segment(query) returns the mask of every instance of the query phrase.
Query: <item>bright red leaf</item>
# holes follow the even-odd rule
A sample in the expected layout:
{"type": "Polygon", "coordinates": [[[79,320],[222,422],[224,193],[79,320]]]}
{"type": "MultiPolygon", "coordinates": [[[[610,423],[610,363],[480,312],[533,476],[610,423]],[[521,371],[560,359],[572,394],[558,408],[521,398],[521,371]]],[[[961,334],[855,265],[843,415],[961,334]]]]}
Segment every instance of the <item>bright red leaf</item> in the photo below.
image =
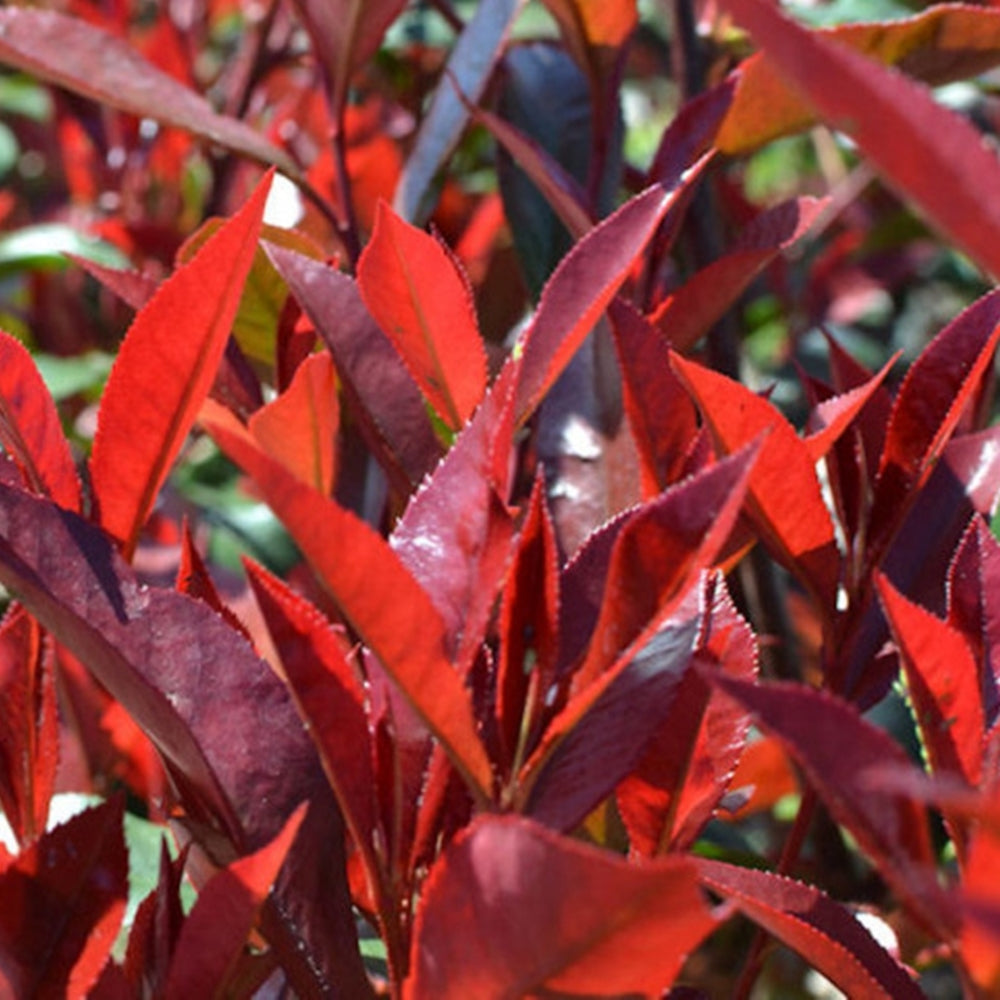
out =
{"type": "Polygon", "coordinates": [[[396,349],[432,407],[454,433],[465,424],[481,400],[486,388],[486,358],[476,319],[471,290],[455,259],[437,239],[406,223],[382,202],[377,211],[374,232],[358,263],[358,287],[368,309],[396,349]]]}
{"type": "Polygon", "coordinates": [[[224,995],[227,979],[240,955],[257,916],[285,860],[305,815],[306,807],[304,803],[294,811],[272,841],[253,854],[240,858],[214,875],[200,890],[194,906],[182,925],[166,985],[166,1000],[186,1000],[199,995],[224,995]]]}
{"type": "Polygon", "coordinates": [[[249,431],[264,451],[280,461],[298,478],[327,496],[331,491],[335,476],[336,440],[339,423],[339,410],[334,369],[329,353],[323,352],[307,357],[298,367],[289,386],[280,395],[250,416],[247,426],[249,431]]]}
{"type": "Polygon", "coordinates": [[[810,449],[779,410],[772,403],[727,377],[672,353],[673,367],[696,401],[720,450],[726,455],[765,434],[764,442],[750,477],[748,510],[756,527],[777,558],[809,587],[824,608],[834,608],[840,566],[831,517],[824,502],[810,449]]]}
{"type": "Polygon", "coordinates": [[[41,495],[48,496],[63,507],[75,511],[80,510],[80,484],[70,449],[65,437],[56,407],[28,351],[13,337],[0,330],[0,442],[17,464],[28,488],[41,495]]]}
{"type": "Polygon", "coordinates": [[[209,391],[226,347],[246,278],[253,261],[260,224],[271,177],[261,182],[245,206],[206,243],[190,262],[178,268],[137,315],[122,344],[103,395],[91,459],[92,480],[102,527],[122,542],[125,555],[130,558],[159,491],[209,391]]]}
{"type": "Polygon", "coordinates": [[[491,795],[492,771],[474,725],[470,698],[448,657],[444,623],[428,596],[385,541],[373,529],[350,512],[293,477],[284,467],[260,450],[235,419],[220,407],[206,407],[201,421],[222,449],[251,476],[264,498],[286,526],[344,616],[379,659],[415,709],[448,748],[450,756],[474,789],[487,800],[491,795]]]}

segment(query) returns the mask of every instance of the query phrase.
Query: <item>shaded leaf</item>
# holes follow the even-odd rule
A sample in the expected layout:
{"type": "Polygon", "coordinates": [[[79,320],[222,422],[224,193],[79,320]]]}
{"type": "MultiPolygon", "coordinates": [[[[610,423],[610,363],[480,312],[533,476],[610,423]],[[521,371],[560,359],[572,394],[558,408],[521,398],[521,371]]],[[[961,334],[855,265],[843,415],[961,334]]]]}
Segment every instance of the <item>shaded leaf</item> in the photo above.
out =
{"type": "Polygon", "coordinates": [[[431,406],[453,431],[460,430],[481,400],[486,387],[486,358],[475,315],[471,287],[455,260],[438,240],[403,221],[384,203],[378,205],[374,232],[358,263],[358,287],[369,311],[387,335],[431,406]]]}
{"type": "Polygon", "coordinates": [[[17,464],[28,488],[41,495],[49,497],[62,506],[75,511],[80,509],[80,485],[73,459],[56,407],[28,351],[12,336],[0,330],[0,442],[17,464]]]}
{"type": "Polygon", "coordinates": [[[295,476],[325,495],[331,492],[335,475],[336,439],[339,423],[339,409],[334,368],[329,353],[325,352],[307,357],[297,369],[289,386],[279,396],[252,414],[247,424],[248,430],[264,451],[284,464],[295,476]]]}
{"type": "Polygon", "coordinates": [[[425,221],[427,193],[436,175],[456,145],[469,117],[468,102],[477,102],[487,85],[513,22],[523,5],[523,0],[501,0],[478,5],[450,52],[442,80],[434,91],[430,106],[424,116],[396,188],[393,207],[403,219],[418,225],[425,221]]]}
{"type": "Polygon", "coordinates": [[[202,414],[202,423],[223,450],[250,475],[266,501],[285,525],[350,625],[375,654],[417,712],[444,743],[454,763],[475,791],[488,799],[492,782],[490,766],[476,731],[469,696],[447,655],[445,626],[430,599],[386,542],[364,521],[294,478],[285,468],[261,451],[236,421],[220,408],[208,407],[202,414]]]}
{"type": "Polygon", "coordinates": [[[292,179],[299,175],[293,159],[244,122],[215,112],[205,99],[147,61],[129,44],[78,18],[65,15],[54,10],[10,7],[0,11],[0,61],[98,102],[138,116],[179,127],[209,141],[266,164],[276,165],[292,179]]]}
{"type": "Polygon", "coordinates": [[[754,444],[670,488],[648,504],[624,525],[611,552],[600,608],[583,665],[575,673],[573,683],[577,690],[600,674],[653,620],[666,614],[672,605],[716,559],[734,526],[745,497],[748,482],[752,482],[761,447],[754,444]]]}
{"type": "Polygon", "coordinates": [[[675,350],[686,352],[735,304],[754,278],[777,254],[802,238],[828,203],[829,199],[799,198],[763,212],[753,220],[732,244],[726,254],[697,272],[657,307],[650,317],[675,350]]]}
{"type": "Polygon", "coordinates": [[[418,389],[393,346],[366,309],[354,281],[326,265],[289,250],[268,243],[267,252],[295,296],[323,338],[334,359],[351,414],[359,423],[366,441],[399,493],[406,495],[439,460],[442,452],[418,389]]]}
{"type": "Polygon", "coordinates": [[[303,804],[294,811],[271,842],[254,853],[237,860],[211,877],[200,890],[194,906],[182,925],[170,969],[165,994],[168,1000],[185,1000],[198,995],[218,995],[223,992],[230,974],[301,825],[307,807],[303,804]]]}
{"type": "Polygon", "coordinates": [[[533,732],[538,726],[547,696],[554,681],[558,638],[558,557],[554,527],[544,499],[544,479],[537,475],[501,600],[498,627],[500,645],[497,666],[496,712],[501,738],[509,760],[515,760],[519,750],[530,748],[533,732]]]}
{"type": "Polygon", "coordinates": [[[765,0],[725,0],[724,6],[742,26],[747,27],[786,80],[803,96],[827,124],[849,135],[894,188],[913,201],[936,227],[989,273],[1000,274],[1000,207],[978,194],[986,187],[1000,187],[1000,161],[969,120],[937,103],[928,88],[849,49],[797,25],[765,0]]]}
{"type": "Polygon", "coordinates": [[[210,849],[230,850],[212,835],[253,848],[266,842],[320,778],[314,755],[284,685],[241,637],[205,605],[175,591],[142,587],[102,532],[50,502],[0,485],[0,580],[61,643],[74,653],[144,729],[167,763],[190,820],[210,849]]]}
{"type": "Polygon", "coordinates": [[[905,513],[910,498],[926,481],[984,374],[991,364],[1000,335],[1000,292],[994,292],[982,298],[964,311],[932,340],[911,366],[899,390],[891,413],[877,478],[871,518],[872,545],[884,544],[905,513]]]}
{"type": "Polygon", "coordinates": [[[524,424],[619,290],[634,262],[673,203],[699,173],[700,164],[682,176],[670,191],[657,185],[636,196],[589,232],[563,260],[544,289],[535,317],[520,341],[520,361],[513,402],[517,426],[524,424]]]}
{"type": "Polygon", "coordinates": [[[674,980],[687,955],[716,925],[698,889],[695,866],[685,858],[662,859],[638,868],[613,855],[557,835],[522,818],[481,817],[452,843],[429,876],[419,911],[413,949],[414,974],[406,994],[410,1000],[465,998],[475,996],[522,996],[547,990],[592,995],[635,993],[658,995],[674,980]]]}
{"type": "Polygon", "coordinates": [[[754,684],[712,672],[711,681],[750,710],[761,727],[779,739],[792,757],[797,761],[837,822],[847,827],[901,899],[909,904],[926,926],[948,939],[954,930],[954,914],[936,880],[934,856],[929,836],[926,811],[905,794],[888,792],[876,785],[872,775],[883,767],[913,770],[904,752],[887,733],[861,717],[851,705],[831,695],[795,683],[754,684]]]}
{"type": "Polygon", "coordinates": [[[695,586],[675,614],[648,631],[617,658],[613,666],[568,700],[566,707],[550,722],[539,746],[519,776],[520,796],[528,795],[524,811],[533,818],[562,831],[572,830],[632,771],[642,757],[650,741],[668,715],[694,658],[701,621],[700,588],[695,586]]]}
{"type": "MultiPolygon", "coordinates": [[[[822,38],[857,51],[935,86],[976,76],[1000,63],[1000,13],[959,3],[943,3],[894,21],[843,25],[814,32],[822,38]]],[[[816,120],[808,102],[786,81],[777,62],[761,52],[742,62],[737,75],[735,98],[717,140],[720,150],[731,155],[741,155],[782,135],[807,128],[816,120]]]]}
{"type": "Polygon", "coordinates": [[[317,608],[259,566],[248,562],[245,569],[276,649],[280,663],[318,752],[355,843],[370,867],[370,878],[376,879],[378,872],[373,863],[372,845],[375,826],[371,748],[363,684],[357,670],[348,660],[345,637],[337,634],[317,608]]]}
{"type": "MultiPolygon", "coordinates": [[[[667,715],[634,770],[618,788],[617,800],[633,851],[649,856],[690,847],[727,789],[746,742],[750,722],[748,714],[735,702],[712,687],[700,671],[688,670],[667,715]]],[[[705,612],[694,660],[705,669],[715,669],[749,680],[757,673],[757,648],[755,635],[732,603],[720,574],[706,579],[705,612]]]]}
{"type": "Polygon", "coordinates": [[[314,50],[323,68],[324,80],[334,117],[339,120],[346,100],[351,76],[377,51],[386,30],[405,6],[405,0],[302,0],[294,0],[294,5],[307,30],[314,50]]]}
{"type": "Polygon", "coordinates": [[[121,799],[114,799],[79,814],[47,834],[16,856],[0,875],[0,975],[0,992],[8,996],[63,996],[77,999],[86,996],[109,956],[125,911],[128,867],[122,824],[123,812],[121,799]]]}
{"type": "Polygon", "coordinates": [[[993,728],[1000,712],[1000,613],[996,595],[1000,595],[1000,545],[981,518],[975,517],[967,530],[949,568],[948,577],[947,623],[960,631],[970,645],[978,667],[983,724],[987,731],[993,728]]]}
{"type": "Polygon", "coordinates": [[[44,832],[55,785],[59,753],[59,738],[54,671],[50,655],[46,655],[41,628],[25,611],[15,605],[7,614],[0,628],[0,808],[18,843],[25,846],[44,832]]]}
{"type": "Polygon", "coordinates": [[[721,862],[702,859],[697,862],[702,884],[729,899],[752,920],[799,954],[850,997],[920,1000],[925,996],[905,968],[886,951],[852,913],[814,887],[768,872],[740,868],[721,862]]]}
{"type": "Polygon", "coordinates": [[[823,499],[811,452],[781,412],[766,399],[725,376],[672,354],[674,369],[696,401],[722,454],[729,453],[764,434],[765,440],[750,477],[748,510],[755,526],[776,557],[816,595],[822,608],[834,608],[839,571],[839,557],[835,546],[833,524],[823,499]]]}
{"type": "Polygon", "coordinates": [[[651,322],[619,298],[612,303],[609,312],[619,364],[623,375],[625,408],[640,457],[644,498],[654,496],[679,478],[689,451],[698,432],[697,413],[690,397],[670,366],[670,351],[660,333],[651,322]]]}
{"type": "Polygon", "coordinates": [[[259,185],[244,207],[214,236],[188,264],[182,266],[160,286],[153,298],[139,311],[122,344],[103,395],[91,459],[92,480],[102,527],[122,542],[126,558],[132,557],[144,522],[212,384],[227,343],[247,273],[253,261],[259,227],[270,182],[270,176],[259,185]]]}

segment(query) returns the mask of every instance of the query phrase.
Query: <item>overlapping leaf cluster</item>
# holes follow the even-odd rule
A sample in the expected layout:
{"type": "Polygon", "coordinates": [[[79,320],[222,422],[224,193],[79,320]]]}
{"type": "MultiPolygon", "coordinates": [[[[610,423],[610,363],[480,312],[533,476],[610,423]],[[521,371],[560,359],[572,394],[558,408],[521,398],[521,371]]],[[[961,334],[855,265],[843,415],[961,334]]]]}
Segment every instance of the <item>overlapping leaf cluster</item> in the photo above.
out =
{"type": "MultiPolygon", "coordinates": [[[[931,88],[1000,64],[1000,19],[992,10],[940,4],[899,22],[809,30],[763,0],[728,0],[702,26],[721,62],[682,98],[645,168],[623,164],[621,94],[639,18],[636,3],[546,0],[553,37],[523,40],[514,30],[533,5],[504,0],[440,7],[453,40],[428,92],[408,93],[375,58],[406,4],[297,0],[240,18],[236,6],[206,3],[188,31],[163,10],[151,28],[81,0],[61,11],[9,6],[0,11],[0,61],[51,85],[66,195],[89,208],[88,225],[136,268],[76,257],[73,273],[133,313],[96,407],[96,434],[65,433],[73,393],[60,411],[22,339],[0,333],[0,580],[11,597],[0,627],[0,807],[11,834],[0,854],[0,993],[112,997],[218,995],[469,997],[664,995],[674,987],[744,996],[777,980],[765,959],[775,942],[853,997],[917,997],[936,963],[972,998],[1000,989],[998,740],[1000,548],[987,523],[1000,495],[1000,432],[989,424],[1000,293],[986,293],[943,327],[896,381],[893,355],[874,373],[828,336],[825,376],[800,372],[806,417],[800,432],[771,395],[742,383],[731,321],[752,287],[782,287],[782,251],[804,242],[820,249],[808,281],[816,320],[853,308],[837,281],[860,276],[843,247],[864,232],[872,171],[931,228],[988,276],[997,273],[999,160],[970,121],[937,101],[931,88]],[[210,440],[284,527],[297,552],[288,572],[245,558],[243,603],[200,550],[173,473],[210,440]],[[857,173],[832,189],[758,208],[740,188],[746,156],[818,123],[857,173]],[[152,890],[127,917],[127,806],[169,829],[152,890]],[[447,171],[463,134],[492,137],[499,184],[486,193],[447,171]],[[64,789],[99,792],[101,803],[47,831],[52,800],[64,789]],[[293,182],[301,200],[294,228],[264,222],[280,183],[293,182]],[[706,255],[706,235],[728,206],[742,232],[706,255]],[[404,145],[391,129],[413,97],[426,98],[415,134],[404,145]],[[902,692],[909,711],[895,728],[876,721],[902,692]],[[537,128],[540,97],[573,114],[537,128]],[[222,44],[228,17],[242,25],[235,55],[222,44]]],[[[39,272],[24,338],[51,348],[44,295],[65,285],[39,272]]],[[[694,5],[676,3],[677,50],[705,44],[683,26],[694,5]]],[[[903,241],[908,278],[920,252],[903,241]]]]}

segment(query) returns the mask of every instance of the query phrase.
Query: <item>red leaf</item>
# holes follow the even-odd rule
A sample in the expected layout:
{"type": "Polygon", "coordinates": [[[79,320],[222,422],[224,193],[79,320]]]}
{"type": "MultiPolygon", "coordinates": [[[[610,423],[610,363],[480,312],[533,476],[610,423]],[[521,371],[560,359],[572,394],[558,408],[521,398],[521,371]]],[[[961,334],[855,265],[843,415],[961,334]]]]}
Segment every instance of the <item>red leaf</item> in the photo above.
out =
{"type": "Polygon", "coordinates": [[[464,670],[474,659],[494,612],[495,599],[507,567],[514,528],[512,517],[496,492],[492,475],[493,448],[509,378],[495,383],[467,427],[459,435],[435,471],[412,496],[390,539],[393,549],[437,607],[446,627],[447,647],[455,663],[464,670]]]}
{"type": "Polygon", "coordinates": [[[657,185],[636,196],[589,232],[565,257],[545,286],[533,321],[514,352],[520,358],[513,402],[513,413],[517,426],[523,426],[619,290],[634,262],[667,212],[699,175],[704,163],[703,159],[679,178],[670,190],[657,185]]]}
{"type": "Polygon", "coordinates": [[[698,271],[660,305],[650,317],[675,350],[682,352],[689,350],[723,315],[739,298],[756,275],[781,251],[802,238],[828,203],[830,199],[801,198],[782,204],[760,214],[747,227],[725,255],[698,271]]]}
{"type": "Polygon", "coordinates": [[[477,107],[469,109],[474,118],[490,132],[543,195],[551,208],[573,238],[579,241],[595,224],[585,206],[587,198],[586,193],[574,176],[540,143],[487,109],[477,107]]]}
{"type": "Polygon", "coordinates": [[[969,643],[978,666],[985,730],[993,729],[1000,712],[1000,606],[997,599],[1000,594],[1000,545],[980,517],[976,517],[967,531],[948,570],[948,623],[961,632],[969,643]]]}
{"type": "Polygon", "coordinates": [[[891,184],[912,201],[952,241],[988,272],[1000,275],[1000,208],[980,195],[983,190],[1000,188],[1000,162],[969,120],[937,103],[927,87],[794,23],[766,0],[724,0],[724,7],[753,35],[784,77],[830,125],[851,137],[891,184]]]}
{"type": "Polygon", "coordinates": [[[965,869],[960,901],[965,919],[962,926],[960,950],[963,964],[973,980],[983,991],[984,996],[995,994],[1000,984],[1000,894],[997,889],[996,873],[1000,864],[1000,837],[995,829],[981,826],[973,837],[965,869]]]}
{"type": "Polygon", "coordinates": [[[932,771],[963,778],[972,788],[979,785],[983,765],[984,715],[977,664],[964,637],[947,622],[943,621],[902,595],[883,574],[876,574],[875,583],[905,668],[908,689],[932,771]]]}
{"type": "Polygon", "coordinates": [[[621,655],[611,667],[569,700],[545,730],[542,739],[518,777],[518,795],[528,815],[561,830],[572,830],[632,771],[669,713],[694,657],[703,611],[700,606],[701,588],[694,586],[672,616],[649,629],[621,655]]]}
{"type": "Polygon", "coordinates": [[[155,293],[160,283],[157,279],[143,272],[109,267],[83,257],[67,254],[66,256],[128,305],[137,311],[143,307],[155,293]]]}
{"type": "Polygon", "coordinates": [[[460,430],[480,402],[486,387],[486,358],[475,315],[471,289],[453,257],[438,240],[403,221],[384,203],[379,203],[373,235],[358,263],[358,286],[367,307],[394,346],[432,407],[452,431],[460,430]]]}
{"type": "Polygon", "coordinates": [[[753,445],[668,489],[629,520],[617,537],[610,557],[600,609],[584,662],[574,676],[573,686],[577,691],[601,673],[652,622],[663,619],[679,596],[688,591],[701,572],[712,565],[734,526],[761,449],[753,445]]]}
{"type": "Polygon", "coordinates": [[[208,393],[226,347],[244,283],[252,263],[270,178],[266,177],[243,208],[212,237],[189,263],[180,267],[138,313],[121,346],[103,396],[91,460],[92,481],[103,527],[122,542],[126,558],[131,558],[151,507],[208,393]]]}
{"type": "Polygon", "coordinates": [[[691,399],[670,367],[670,351],[659,332],[646,318],[618,299],[612,303],[609,312],[619,362],[623,375],[625,407],[642,464],[643,493],[646,498],[653,496],[681,477],[681,470],[698,431],[697,414],[691,399]]]}
{"type": "Polygon", "coordinates": [[[517,997],[549,991],[592,995],[659,994],[672,983],[688,954],[716,925],[697,887],[696,867],[686,858],[669,858],[636,867],[616,856],[559,836],[522,818],[482,817],[452,843],[429,876],[420,906],[413,948],[414,973],[405,995],[411,1000],[446,1000],[493,996],[517,997]]]}
{"type": "Polygon", "coordinates": [[[902,749],[883,731],[861,717],[853,706],[831,695],[798,684],[784,683],[754,684],[712,672],[711,680],[755,715],[760,726],[778,738],[797,761],[835,819],[850,831],[861,847],[877,864],[880,872],[902,900],[909,904],[925,925],[946,938],[952,936],[954,916],[935,878],[935,861],[928,830],[926,811],[908,796],[879,789],[873,777],[879,768],[892,767],[905,771],[913,769],[902,749]]]}
{"type": "Polygon", "coordinates": [[[318,610],[276,578],[253,563],[245,563],[248,577],[278,654],[280,663],[303,719],[318,750],[324,769],[354,840],[366,862],[373,885],[378,885],[378,869],[374,862],[373,837],[376,827],[371,740],[365,706],[366,696],[360,676],[347,657],[345,636],[338,635],[318,610]]]}
{"type": "Polygon", "coordinates": [[[171,860],[165,839],[161,839],[158,881],[155,889],[140,904],[135,914],[129,934],[123,972],[132,990],[131,997],[140,994],[143,982],[157,996],[161,995],[166,985],[171,958],[174,952],[184,917],[180,893],[187,850],[182,850],[175,862],[171,860]]]}
{"type": "Polygon", "coordinates": [[[492,781],[491,768],[475,728],[469,696],[448,657],[446,629],[433,603],[385,541],[364,521],[294,478],[284,467],[259,450],[234,419],[227,421],[221,408],[209,407],[201,420],[223,450],[251,476],[264,498],[286,526],[344,616],[378,658],[424,721],[445,745],[452,760],[476,793],[489,800],[492,781]]]}
{"type": "MultiPolygon", "coordinates": [[[[974,77],[1000,62],[1000,14],[993,10],[958,4],[938,4],[911,16],[890,21],[841,25],[816,32],[819,36],[855,50],[935,86],[974,77]]],[[[774,60],[760,52],[740,64],[735,99],[717,140],[720,150],[731,155],[741,155],[784,134],[810,127],[815,116],[796,88],[790,87],[774,60]]]]}
{"type": "Polygon", "coordinates": [[[509,761],[517,759],[519,750],[530,749],[532,737],[540,722],[546,698],[554,679],[558,637],[558,558],[554,528],[544,500],[544,479],[539,473],[535,482],[500,605],[498,628],[500,643],[497,671],[496,713],[501,736],[509,761]]]}
{"type": "Polygon", "coordinates": [[[300,176],[294,160],[252,128],[237,119],[216,113],[206,100],[148,62],[137,51],[123,41],[75,17],[70,17],[51,10],[9,7],[0,12],[0,60],[31,75],[130,114],[182,128],[202,138],[266,164],[276,165],[291,178],[300,176]]]}
{"type": "Polygon", "coordinates": [[[402,218],[414,223],[423,223],[426,212],[426,195],[435,177],[458,142],[469,116],[468,102],[476,102],[488,84],[513,22],[522,5],[522,0],[495,0],[491,3],[478,5],[452,48],[441,80],[433,93],[430,106],[422,118],[419,130],[397,185],[393,206],[402,218]]]}
{"type": "Polygon", "coordinates": [[[40,626],[15,604],[0,627],[0,781],[0,807],[18,843],[24,845],[34,841],[45,829],[52,794],[54,790],[59,754],[59,738],[54,674],[50,655],[46,655],[40,626]]]}
{"type": "MultiPolygon", "coordinates": [[[[649,856],[687,848],[695,840],[727,789],[746,741],[750,717],[736,702],[712,688],[700,671],[688,671],[667,715],[632,774],[618,787],[618,804],[634,851],[649,856]]],[[[720,575],[706,580],[706,613],[694,658],[701,666],[751,680],[757,673],[757,646],[753,632],[732,603],[720,575]]]]}
{"type": "Polygon", "coordinates": [[[776,407],[737,382],[672,353],[673,367],[697,402],[721,452],[727,454],[766,434],[763,445],[750,477],[748,510],[756,527],[778,559],[810,588],[822,608],[834,608],[840,566],[831,518],[823,500],[811,451],[776,407]]]}
{"type": "Polygon", "coordinates": [[[294,0],[294,6],[308,31],[313,48],[322,66],[331,104],[335,117],[339,120],[346,100],[351,76],[377,51],[386,30],[405,6],[405,0],[294,0]]]}
{"type": "Polygon", "coordinates": [[[292,809],[315,784],[319,769],[285,686],[242,638],[205,605],[174,591],[142,587],[102,532],[50,502],[0,485],[0,580],[59,641],[74,653],[145,731],[167,762],[192,824],[208,824],[238,845],[256,847],[270,839],[292,809]],[[269,719],[266,732],[260,725],[260,717],[269,719]]]}
{"type": "Polygon", "coordinates": [[[53,401],[28,351],[14,338],[0,330],[0,443],[15,460],[28,488],[41,495],[48,496],[63,507],[76,511],[80,509],[80,485],[70,449],[63,432],[60,418],[53,401]]]}
{"type": "Polygon", "coordinates": [[[814,887],[767,872],[741,868],[721,862],[701,859],[697,863],[703,885],[729,899],[749,918],[803,957],[850,997],[892,1000],[921,1000],[924,996],[907,971],[873,937],[854,915],[814,887]]]}
{"type": "Polygon", "coordinates": [[[180,562],[175,583],[176,590],[206,604],[227,621],[228,624],[250,641],[252,641],[249,631],[243,623],[221,598],[217,590],[209,572],[196,548],[187,520],[184,520],[182,532],[180,562]]]}
{"type": "Polygon", "coordinates": [[[332,355],[353,417],[358,421],[370,449],[386,471],[399,494],[407,495],[440,458],[441,449],[417,387],[388,338],[374,321],[361,300],[356,284],[348,277],[319,262],[271,243],[266,248],[272,261],[323,338],[332,355]]]}
{"type": "Polygon", "coordinates": [[[248,422],[248,430],[264,451],[280,461],[298,478],[327,496],[331,492],[335,476],[336,436],[339,424],[339,407],[337,398],[335,375],[330,355],[324,352],[309,356],[299,365],[288,388],[268,404],[252,414],[248,422]]]}
{"type": "Polygon", "coordinates": [[[0,994],[13,997],[44,996],[85,997],[106,963],[124,914],[127,890],[127,857],[123,834],[121,799],[114,799],[81,813],[50,832],[14,858],[0,876],[0,974],[0,994]]]}
{"type": "Polygon", "coordinates": [[[931,341],[912,365],[898,393],[892,410],[880,463],[872,514],[872,545],[884,544],[900,521],[912,496],[926,481],[986,370],[990,366],[1000,335],[1000,291],[985,296],[964,311],[931,341]]]}
{"type": "Polygon", "coordinates": [[[166,1000],[189,1000],[193,997],[222,995],[229,976],[300,827],[307,807],[303,804],[295,810],[272,841],[253,854],[241,858],[215,874],[201,889],[194,906],[182,925],[165,990],[166,1000]]]}

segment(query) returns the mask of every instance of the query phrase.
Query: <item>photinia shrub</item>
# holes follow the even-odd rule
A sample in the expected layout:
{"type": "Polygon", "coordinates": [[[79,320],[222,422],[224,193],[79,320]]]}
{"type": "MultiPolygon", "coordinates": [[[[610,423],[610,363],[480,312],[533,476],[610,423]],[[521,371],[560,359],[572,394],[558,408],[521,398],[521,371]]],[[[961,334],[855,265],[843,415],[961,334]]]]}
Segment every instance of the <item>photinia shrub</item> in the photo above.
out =
{"type": "Polygon", "coordinates": [[[5,590],[0,643],[0,993],[4,996],[764,997],[825,995],[830,983],[852,998],[997,995],[1000,955],[1000,546],[990,523],[1000,496],[1000,440],[992,391],[1000,319],[995,99],[980,79],[1000,64],[1000,14],[988,7],[888,5],[885,21],[843,24],[841,4],[782,9],[767,0],[676,1],[664,12],[635,0],[294,1],[127,5],[70,1],[0,9],[0,275],[0,582],[5,590]]]}

